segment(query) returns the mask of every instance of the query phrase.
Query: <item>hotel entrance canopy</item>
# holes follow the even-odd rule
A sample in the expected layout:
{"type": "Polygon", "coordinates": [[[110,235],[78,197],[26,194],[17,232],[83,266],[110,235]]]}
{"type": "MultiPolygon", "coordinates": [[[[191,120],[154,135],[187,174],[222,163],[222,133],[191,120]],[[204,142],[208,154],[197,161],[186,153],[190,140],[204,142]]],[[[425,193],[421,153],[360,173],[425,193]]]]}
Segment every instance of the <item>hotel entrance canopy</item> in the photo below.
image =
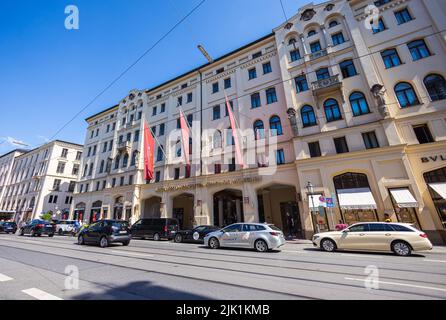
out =
{"type": "Polygon", "coordinates": [[[344,210],[372,210],[377,208],[376,203],[370,189],[368,188],[359,188],[357,189],[341,189],[337,190],[339,201],[340,208],[344,210]]]}

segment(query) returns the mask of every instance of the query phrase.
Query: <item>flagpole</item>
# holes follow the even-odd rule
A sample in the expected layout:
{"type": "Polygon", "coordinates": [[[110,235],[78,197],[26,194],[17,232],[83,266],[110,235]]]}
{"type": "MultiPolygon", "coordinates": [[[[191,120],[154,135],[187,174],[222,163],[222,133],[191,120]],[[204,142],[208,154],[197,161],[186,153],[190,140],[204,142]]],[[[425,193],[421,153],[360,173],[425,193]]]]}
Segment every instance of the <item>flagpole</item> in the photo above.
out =
{"type": "MultiPolygon", "coordinates": [[[[143,124],[147,121],[147,127],[151,133],[156,142],[160,148],[164,155],[165,159],[167,159],[167,155],[162,145],[159,141],[158,139],[152,130],[152,129],[149,125],[149,124],[145,116],[145,113],[143,113],[143,120],[144,120],[143,124]]],[[[144,129],[144,124],[143,127],[144,129]]]]}

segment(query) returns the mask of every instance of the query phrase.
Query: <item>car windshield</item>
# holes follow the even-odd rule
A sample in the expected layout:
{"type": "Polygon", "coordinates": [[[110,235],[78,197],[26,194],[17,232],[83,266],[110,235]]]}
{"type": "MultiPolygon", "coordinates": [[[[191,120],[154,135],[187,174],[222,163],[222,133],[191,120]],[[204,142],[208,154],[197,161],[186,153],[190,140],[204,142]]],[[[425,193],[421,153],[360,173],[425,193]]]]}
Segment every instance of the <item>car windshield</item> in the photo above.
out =
{"type": "Polygon", "coordinates": [[[274,225],[268,225],[271,229],[277,231],[281,231],[281,229],[280,229],[274,225]]]}
{"type": "Polygon", "coordinates": [[[242,229],[242,225],[240,224],[237,224],[229,226],[222,230],[225,232],[240,232],[242,229]]]}
{"type": "Polygon", "coordinates": [[[129,226],[128,222],[124,221],[112,221],[108,223],[110,225],[117,228],[128,228],[129,226]]]}
{"type": "Polygon", "coordinates": [[[3,225],[8,226],[14,225],[16,223],[12,222],[4,222],[3,225]]]}
{"type": "Polygon", "coordinates": [[[198,226],[200,227],[196,227],[194,230],[194,231],[199,232],[206,230],[208,227],[204,226],[198,226]]]}

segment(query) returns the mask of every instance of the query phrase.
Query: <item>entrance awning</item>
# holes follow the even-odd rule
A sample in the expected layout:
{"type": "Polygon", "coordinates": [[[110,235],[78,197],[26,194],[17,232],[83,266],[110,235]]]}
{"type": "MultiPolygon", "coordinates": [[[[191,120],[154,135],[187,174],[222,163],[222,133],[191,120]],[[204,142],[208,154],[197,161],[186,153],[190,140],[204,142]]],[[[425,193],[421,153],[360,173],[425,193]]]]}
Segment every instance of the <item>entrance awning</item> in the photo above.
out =
{"type": "Polygon", "coordinates": [[[399,208],[403,208],[418,207],[418,203],[411,193],[408,188],[401,188],[397,189],[391,189],[390,192],[394,200],[399,208]]]}
{"type": "Polygon", "coordinates": [[[435,191],[444,199],[446,199],[446,183],[430,183],[429,186],[435,191]]]}
{"type": "Polygon", "coordinates": [[[343,189],[337,190],[339,201],[340,208],[346,210],[351,210],[360,209],[365,210],[376,209],[377,207],[376,203],[370,189],[368,188],[360,188],[356,189],[343,189]]]}

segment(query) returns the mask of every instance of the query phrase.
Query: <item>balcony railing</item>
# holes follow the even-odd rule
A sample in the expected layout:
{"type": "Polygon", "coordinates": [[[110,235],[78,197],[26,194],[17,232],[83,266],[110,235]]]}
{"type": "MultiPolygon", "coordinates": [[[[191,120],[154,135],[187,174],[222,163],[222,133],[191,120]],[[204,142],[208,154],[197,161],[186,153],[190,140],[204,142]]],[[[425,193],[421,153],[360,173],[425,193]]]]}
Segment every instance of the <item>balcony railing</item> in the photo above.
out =
{"type": "Polygon", "coordinates": [[[329,89],[339,87],[341,86],[341,83],[339,79],[339,75],[335,75],[328,78],[322,79],[312,83],[312,88],[313,92],[316,92],[325,91],[325,89],[329,89]]]}
{"type": "Polygon", "coordinates": [[[314,60],[327,55],[328,54],[326,49],[321,50],[316,52],[310,53],[310,60],[314,60]]]}
{"type": "Polygon", "coordinates": [[[121,152],[129,151],[131,148],[131,142],[129,141],[122,141],[124,142],[119,142],[117,146],[118,151],[121,152]]]}

